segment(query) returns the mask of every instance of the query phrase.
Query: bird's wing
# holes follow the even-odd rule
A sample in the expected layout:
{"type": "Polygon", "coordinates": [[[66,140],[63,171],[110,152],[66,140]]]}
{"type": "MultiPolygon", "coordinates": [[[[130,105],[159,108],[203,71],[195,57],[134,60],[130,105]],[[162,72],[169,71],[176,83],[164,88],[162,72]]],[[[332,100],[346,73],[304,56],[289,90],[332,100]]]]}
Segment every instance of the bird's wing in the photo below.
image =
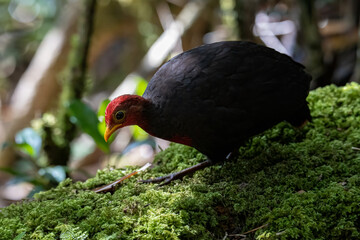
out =
{"type": "Polygon", "coordinates": [[[177,56],[169,61],[161,67],[151,80],[143,97],[150,99],[159,105],[164,114],[163,118],[170,122],[168,132],[174,127],[187,134],[211,136],[219,133],[219,131],[224,131],[224,136],[228,136],[232,132],[236,134],[242,134],[244,139],[264,130],[277,119],[274,115],[284,119],[283,113],[289,111],[291,107],[303,104],[308,92],[309,76],[304,74],[303,67],[287,56],[280,54],[269,48],[246,42],[221,42],[193,49],[177,56]],[[263,129],[259,127],[263,124],[263,129]]]}

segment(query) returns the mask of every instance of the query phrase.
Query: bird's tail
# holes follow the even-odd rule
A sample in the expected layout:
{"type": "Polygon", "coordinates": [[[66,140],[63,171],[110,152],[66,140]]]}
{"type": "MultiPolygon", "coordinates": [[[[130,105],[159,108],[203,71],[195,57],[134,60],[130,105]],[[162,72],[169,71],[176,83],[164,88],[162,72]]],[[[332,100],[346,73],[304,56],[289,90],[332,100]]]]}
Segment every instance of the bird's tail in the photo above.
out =
{"type": "Polygon", "coordinates": [[[306,103],[299,109],[294,113],[285,120],[294,126],[300,128],[307,124],[305,123],[311,122],[312,119],[308,105],[306,103]]]}

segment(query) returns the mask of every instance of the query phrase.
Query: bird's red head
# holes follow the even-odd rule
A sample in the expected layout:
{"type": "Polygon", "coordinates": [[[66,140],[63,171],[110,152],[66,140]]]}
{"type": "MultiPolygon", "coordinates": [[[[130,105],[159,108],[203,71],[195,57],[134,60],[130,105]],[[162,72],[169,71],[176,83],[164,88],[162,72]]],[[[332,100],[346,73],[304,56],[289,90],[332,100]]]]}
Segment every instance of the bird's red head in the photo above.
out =
{"type": "Polygon", "coordinates": [[[123,95],[116,98],[109,103],[105,111],[105,116],[106,130],[104,136],[106,142],[109,138],[116,130],[125,126],[137,124],[142,121],[142,115],[144,103],[148,101],[139,96],[135,95],[123,95]]]}

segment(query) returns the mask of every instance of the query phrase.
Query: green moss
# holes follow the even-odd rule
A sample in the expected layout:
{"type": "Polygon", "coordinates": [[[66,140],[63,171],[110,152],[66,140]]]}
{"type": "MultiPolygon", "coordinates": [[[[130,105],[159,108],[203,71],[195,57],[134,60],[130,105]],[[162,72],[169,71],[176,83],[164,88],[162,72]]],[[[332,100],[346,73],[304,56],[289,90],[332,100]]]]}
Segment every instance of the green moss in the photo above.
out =
{"type": "Polygon", "coordinates": [[[92,239],[221,239],[227,234],[246,232],[260,226],[267,226],[248,234],[249,238],[268,239],[355,239],[360,237],[360,152],[352,147],[360,147],[360,86],[354,83],[341,88],[330,86],[311,92],[308,98],[314,120],[302,129],[295,129],[285,122],[248,141],[246,145],[240,148],[238,159],[213,166],[198,172],[182,181],[177,180],[168,186],[159,187],[155,184],[146,185],[137,183],[138,179],[159,176],[173,171],[177,171],[204,160],[204,156],[191,148],[175,144],[157,155],[156,160],[160,165],[145,173],[128,180],[114,193],[98,194],[88,190],[102,184],[110,182],[134,170],[99,170],[96,177],[83,183],[66,180],[56,188],[36,195],[35,200],[14,204],[0,211],[0,239],[92,239]]]}

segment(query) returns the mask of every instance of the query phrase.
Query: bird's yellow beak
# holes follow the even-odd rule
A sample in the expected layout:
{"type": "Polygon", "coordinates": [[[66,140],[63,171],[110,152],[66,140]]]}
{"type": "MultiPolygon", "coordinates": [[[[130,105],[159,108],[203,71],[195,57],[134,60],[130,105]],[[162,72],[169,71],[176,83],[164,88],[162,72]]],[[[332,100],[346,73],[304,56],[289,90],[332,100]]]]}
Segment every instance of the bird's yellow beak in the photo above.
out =
{"type": "Polygon", "coordinates": [[[107,142],[110,137],[116,130],[122,126],[122,124],[118,124],[114,126],[106,126],[105,132],[104,134],[104,138],[106,142],[107,142]]]}

